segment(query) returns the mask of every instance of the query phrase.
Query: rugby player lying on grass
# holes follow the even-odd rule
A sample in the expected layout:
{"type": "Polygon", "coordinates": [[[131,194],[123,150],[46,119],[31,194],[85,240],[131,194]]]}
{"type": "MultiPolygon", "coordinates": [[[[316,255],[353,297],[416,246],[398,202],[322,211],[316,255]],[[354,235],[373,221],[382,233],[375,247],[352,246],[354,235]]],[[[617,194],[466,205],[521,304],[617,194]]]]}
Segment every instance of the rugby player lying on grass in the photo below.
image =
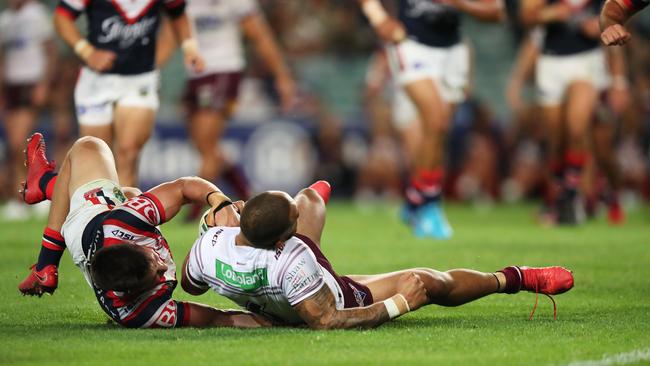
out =
{"type": "MultiPolygon", "coordinates": [[[[560,267],[531,268],[523,267],[508,267],[493,273],[484,273],[463,268],[442,272],[427,268],[418,268],[376,275],[339,276],[321,251],[320,244],[326,213],[325,202],[329,196],[329,184],[321,181],[302,191],[293,199],[284,192],[266,192],[256,196],[244,204],[238,203],[241,214],[239,227],[218,226],[209,214],[205,220],[209,227],[195,243],[186,258],[183,267],[181,285],[189,294],[200,295],[210,288],[247,309],[279,324],[300,326],[305,324],[315,329],[375,327],[391,319],[430,304],[457,306],[494,293],[515,293],[521,290],[551,295],[566,292],[574,286],[572,272],[560,267]]],[[[233,216],[229,221],[236,223],[239,216],[231,210],[225,214],[233,216]]]]}
{"type": "MultiPolygon", "coordinates": [[[[58,265],[63,251],[67,248],[93,290],[103,310],[116,322],[127,327],[152,327],[211,326],[254,327],[270,324],[255,314],[239,311],[222,311],[202,304],[174,301],[171,297],[176,284],[175,265],[167,242],[157,227],[175,216],[183,204],[204,202],[217,207],[228,200],[215,185],[196,177],[181,178],[158,186],[143,194],[137,188],[120,188],[112,152],[103,140],[92,137],[83,137],[76,141],[69,151],[58,174],[54,173],[54,165],[45,157],[45,146],[42,135],[36,134],[29,139],[26,152],[28,173],[26,182],[22,190],[26,203],[36,203],[49,198],[52,203],[38,261],[27,278],[19,286],[19,290],[26,295],[40,295],[54,292],[58,283],[58,265]]],[[[227,207],[214,217],[221,224],[220,216],[234,208],[227,207]]]]}

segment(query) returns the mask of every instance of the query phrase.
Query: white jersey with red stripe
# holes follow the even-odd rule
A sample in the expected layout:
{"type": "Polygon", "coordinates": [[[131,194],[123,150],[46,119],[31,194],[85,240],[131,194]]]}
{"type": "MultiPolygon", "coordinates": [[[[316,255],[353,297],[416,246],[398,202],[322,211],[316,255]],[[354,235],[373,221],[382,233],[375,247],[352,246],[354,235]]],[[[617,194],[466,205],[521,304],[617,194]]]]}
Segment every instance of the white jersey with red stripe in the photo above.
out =
{"type": "Polygon", "coordinates": [[[235,244],[235,239],[241,229],[237,227],[212,227],[196,241],[190,252],[185,274],[194,286],[201,288],[210,288],[248,310],[286,324],[299,324],[303,322],[293,306],[310,297],[325,285],[329,287],[336,299],[336,307],[340,309],[345,308],[341,288],[331,273],[320,265],[310,247],[299,238],[295,236],[285,242],[283,246],[273,251],[235,244]]]}
{"type": "Polygon", "coordinates": [[[234,72],[243,70],[245,66],[245,58],[241,30],[241,22],[247,17],[258,13],[258,3],[254,0],[221,1],[207,0],[193,0],[188,2],[186,10],[191,22],[193,32],[199,43],[200,52],[206,63],[204,71],[199,74],[191,74],[190,77],[194,78],[209,74],[227,72],[234,72]]]}

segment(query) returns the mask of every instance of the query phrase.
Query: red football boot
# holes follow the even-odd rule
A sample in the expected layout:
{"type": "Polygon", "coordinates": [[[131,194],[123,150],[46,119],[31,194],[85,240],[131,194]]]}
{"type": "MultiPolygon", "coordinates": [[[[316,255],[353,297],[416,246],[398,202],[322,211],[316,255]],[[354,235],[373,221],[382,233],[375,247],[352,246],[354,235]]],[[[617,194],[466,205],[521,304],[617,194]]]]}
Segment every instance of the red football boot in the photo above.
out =
{"type": "Polygon", "coordinates": [[[330,198],[331,192],[331,186],[328,181],[322,180],[320,180],[316,182],[309,186],[309,188],[314,189],[321,197],[324,201],[325,204],[327,204],[330,198]]]}
{"type": "Polygon", "coordinates": [[[522,281],[521,290],[550,295],[554,295],[563,293],[571,289],[574,284],[574,279],[571,271],[559,266],[554,266],[552,267],[542,267],[538,268],[528,267],[517,267],[520,269],[522,276],[522,281]]]}
{"type": "Polygon", "coordinates": [[[19,291],[24,295],[35,295],[42,296],[45,292],[52,294],[56,289],[58,285],[58,268],[54,265],[47,265],[40,271],[35,270],[36,265],[31,266],[31,272],[26,279],[19,284],[19,291]]]}
{"type": "Polygon", "coordinates": [[[41,179],[46,173],[55,171],[55,166],[54,162],[49,162],[45,154],[46,148],[43,135],[39,133],[34,133],[27,141],[27,147],[25,151],[25,164],[27,168],[26,180],[23,184],[22,190],[23,200],[28,204],[36,204],[46,199],[46,194],[42,190],[39,185],[41,179]]]}

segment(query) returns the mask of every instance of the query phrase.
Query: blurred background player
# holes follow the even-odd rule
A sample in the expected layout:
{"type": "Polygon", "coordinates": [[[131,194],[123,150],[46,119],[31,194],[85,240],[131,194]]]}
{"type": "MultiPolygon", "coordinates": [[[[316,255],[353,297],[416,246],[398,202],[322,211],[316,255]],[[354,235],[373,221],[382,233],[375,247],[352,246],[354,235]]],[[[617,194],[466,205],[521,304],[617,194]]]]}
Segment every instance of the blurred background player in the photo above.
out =
{"type": "MultiPolygon", "coordinates": [[[[224,131],[226,122],[235,109],[240,84],[246,64],[242,35],[251,40],[258,55],[274,77],[275,86],[280,99],[282,112],[287,112],[293,106],[295,95],[295,83],[282,57],[281,52],[266,21],[255,0],[224,1],[216,2],[209,0],[194,0],[188,3],[187,11],[192,27],[193,33],[198,42],[200,53],[206,61],[204,70],[200,72],[191,72],[184,98],[186,110],[189,114],[189,135],[201,158],[199,176],[213,182],[221,175],[232,186],[240,199],[247,199],[250,194],[248,185],[242,172],[231,162],[225,161],[219,143],[224,131]]],[[[158,57],[158,64],[164,64],[174,49],[175,42],[167,27],[167,31],[163,32],[158,57]]],[[[201,210],[193,210],[197,215],[201,210]]]]}
{"type": "Polygon", "coordinates": [[[159,106],[158,91],[158,72],[154,69],[157,32],[163,8],[172,19],[172,27],[177,38],[181,42],[187,67],[198,72],[203,69],[203,60],[199,55],[196,41],[190,35],[190,27],[184,11],[185,0],[161,0],[139,1],[118,0],[109,2],[101,1],[61,0],[56,9],[54,21],[57,32],[84,62],[75,91],[75,101],[81,136],[96,136],[113,146],[121,184],[137,186],[137,170],[139,153],[151,134],[156,112],[159,106]],[[87,13],[88,27],[88,38],[83,38],[75,24],[76,18],[83,12],[87,13]]]}
{"type": "Polygon", "coordinates": [[[462,41],[460,33],[461,14],[464,13],[484,21],[500,21],[503,16],[503,6],[501,0],[484,0],[478,1],[456,0],[433,2],[426,0],[411,1],[401,0],[397,2],[399,21],[389,16],[379,0],[360,0],[363,11],[382,40],[390,44],[388,50],[395,77],[408,97],[415,105],[420,121],[421,140],[410,169],[410,178],[406,191],[406,204],[404,215],[417,236],[428,236],[441,239],[452,237],[452,230],[441,208],[442,186],[445,173],[445,140],[455,106],[465,98],[464,89],[468,82],[470,65],[468,48],[462,41]]]}
{"type": "Polygon", "coordinates": [[[23,166],[24,156],[22,152],[25,141],[33,129],[41,107],[47,101],[49,85],[53,75],[53,67],[56,57],[56,51],[53,39],[53,31],[47,9],[40,3],[34,0],[9,0],[7,9],[0,14],[0,113],[4,112],[3,122],[8,150],[8,159],[6,172],[9,200],[0,213],[2,217],[8,220],[21,220],[30,217],[26,206],[20,202],[17,189],[25,178],[23,166]]]}
{"type": "MultiPolygon", "coordinates": [[[[548,174],[545,201],[542,213],[542,222],[552,225],[557,223],[573,225],[584,220],[584,209],[581,195],[584,169],[592,157],[592,151],[589,133],[600,93],[609,86],[610,80],[606,56],[599,43],[598,14],[601,3],[596,0],[587,0],[573,3],[551,0],[525,0],[521,7],[521,19],[524,24],[531,27],[540,26],[544,33],[540,55],[536,64],[536,81],[546,132],[548,174]]],[[[610,67],[615,78],[624,78],[622,62],[617,54],[610,58],[610,67]]]]}

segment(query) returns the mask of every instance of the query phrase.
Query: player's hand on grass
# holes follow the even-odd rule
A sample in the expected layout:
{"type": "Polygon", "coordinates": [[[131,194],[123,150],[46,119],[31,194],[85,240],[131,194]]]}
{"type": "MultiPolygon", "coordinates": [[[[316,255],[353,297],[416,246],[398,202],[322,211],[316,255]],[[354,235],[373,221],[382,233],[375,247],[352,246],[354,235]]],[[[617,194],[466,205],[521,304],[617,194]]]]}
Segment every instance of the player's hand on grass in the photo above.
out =
{"type": "Polygon", "coordinates": [[[375,30],[380,38],[384,41],[390,43],[398,43],[402,41],[406,38],[406,32],[403,25],[397,20],[389,16],[388,18],[376,26],[375,30]]]}
{"type": "Polygon", "coordinates": [[[114,52],[106,50],[94,49],[84,61],[88,67],[95,71],[100,72],[104,72],[110,70],[113,66],[113,64],[117,56],[114,52]]]}
{"type": "Polygon", "coordinates": [[[397,284],[397,292],[402,295],[407,301],[411,311],[415,310],[428,303],[429,300],[425,286],[419,275],[410,272],[401,276],[397,284]]]}
{"type": "Polygon", "coordinates": [[[619,24],[615,24],[606,28],[601,34],[600,38],[604,45],[609,46],[620,46],[625,44],[631,39],[631,35],[624,26],[619,24]]]}

